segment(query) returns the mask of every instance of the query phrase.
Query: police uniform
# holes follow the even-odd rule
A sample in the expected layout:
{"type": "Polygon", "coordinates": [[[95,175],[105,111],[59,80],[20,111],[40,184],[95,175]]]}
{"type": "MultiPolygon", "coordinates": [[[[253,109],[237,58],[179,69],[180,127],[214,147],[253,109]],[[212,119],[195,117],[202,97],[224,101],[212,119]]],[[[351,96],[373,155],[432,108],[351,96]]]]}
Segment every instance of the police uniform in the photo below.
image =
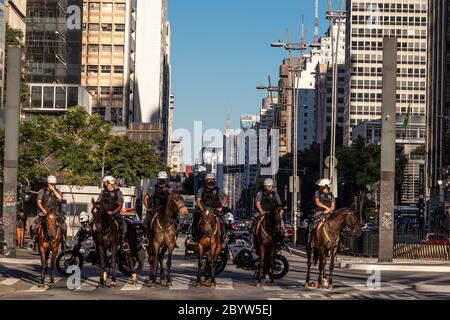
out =
{"type": "MultiPolygon", "coordinates": [[[[111,191],[105,188],[100,194],[97,200],[98,203],[102,203],[107,209],[109,211],[117,210],[116,209],[119,205],[122,206],[124,202],[123,195],[120,189],[116,188],[111,191]]],[[[122,242],[125,238],[125,236],[127,229],[127,225],[125,220],[119,212],[113,212],[113,217],[117,220],[122,224],[122,231],[121,238],[122,242]]]]}
{"type": "MultiPolygon", "coordinates": [[[[213,209],[217,208],[222,207],[222,203],[226,195],[219,187],[215,186],[214,188],[203,187],[199,189],[196,198],[200,198],[203,205],[207,208],[213,208],[213,209]]],[[[198,223],[201,217],[201,212],[198,211],[193,218],[193,226],[192,231],[195,238],[197,237],[197,229],[198,223]]],[[[217,212],[216,213],[221,219],[221,226],[222,240],[226,236],[225,224],[223,220],[223,213],[217,212]]]]}
{"type": "MultiPolygon", "coordinates": [[[[56,196],[54,192],[47,187],[41,189],[38,193],[37,200],[41,202],[42,206],[48,211],[56,207],[59,207],[57,214],[59,224],[63,232],[64,238],[67,230],[65,220],[65,213],[61,209],[61,202],[56,196]]],[[[42,222],[45,218],[45,214],[41,211],[40,211],[36,219],[34,224],[35,228],[33,230],[34,236],[37,241],[37,233],[38,229],[42,222]]],[[[54,191],[62,195],[62,194],[56,187],[54,191]]]]}
{"type": "MultiPolygon", "coordinates": [[[[255,201],[255,203],[259,201],[264,212],[271,212],[277,208],[278,207],[282,206],[282,202],[280,197],[276,191],[275,190],[269,191],[265,189],[263,191],[259,191],[256,196],[255,201]]],[[[256,229],[256,227],[257,223],[258,225],[259,220],[261,220],[263,215],[259,215],[255,220],[253,224],[252,225],[252,231],[251,233],[254,237],[256,229]]]]}
{"type": "MultiPolygon", "coordinates": [[[[320,207],[316,206],[316,209],[313,215],[312,223],[310,228],[309,229],[309,241],[312,245],[313,237],[313,231],[316,229],[318,225],[321,220],[327,217],[327,214],[325,214],[324,209],[320,207]]],[[[317,191],[316,191],[314,199],[320,201],[320,203],[330,208],[331,208],[336,199],[334,197],[331,191],[327,193],[321,190],[317,191]]]]}

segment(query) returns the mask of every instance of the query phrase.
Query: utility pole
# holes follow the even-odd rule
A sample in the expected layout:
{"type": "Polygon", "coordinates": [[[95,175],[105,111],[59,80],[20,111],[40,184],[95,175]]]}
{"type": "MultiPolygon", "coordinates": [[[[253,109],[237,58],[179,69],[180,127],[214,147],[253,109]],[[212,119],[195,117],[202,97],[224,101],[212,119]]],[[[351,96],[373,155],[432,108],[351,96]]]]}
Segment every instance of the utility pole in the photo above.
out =
{"type": "Polygon", "coordinates": [[[6,99],[5,110],[5,136],[4,159],[4,175],[3,198],[3,205],[0,235],[0,255],[12,257],[16,257],[16,228],[17,190],[18,162],[19,136],[20,108],[20,92],[21,70],[21,46],[8,46],[7,69],[6,99]]]}
{"type": "Polygon", "coordinates": [[[394,214],[395,174],[395,161],[396,115],[396,94],[397,72],[397,39],[392,37],[385,37],[383,41],[383,78],[382,111],[382,128],[381,151],[380,193],[379,232],[379,251],[378,262],[392,262],[393,258],[394,214]]]}

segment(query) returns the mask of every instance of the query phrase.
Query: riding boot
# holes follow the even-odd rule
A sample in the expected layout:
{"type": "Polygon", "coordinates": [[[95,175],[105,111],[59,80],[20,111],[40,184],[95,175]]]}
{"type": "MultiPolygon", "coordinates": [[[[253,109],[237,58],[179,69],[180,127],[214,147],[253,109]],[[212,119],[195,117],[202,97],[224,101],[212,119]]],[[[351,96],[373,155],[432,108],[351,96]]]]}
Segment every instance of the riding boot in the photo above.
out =
{"type": "Polygon", "coordinates": [[[225,223],[221,222],[221,237],[222,243],[230,241],[229,240],[229,239],[228,235],[226,231],[226,228],[225,223]]]}
{"type": "Polygon", "coordinates": [[[125,220],[123,220],[122,230],[121,234],[119,238],[121,249],[125,252],[130,250],[128,243],[126,241],[125,242],[127,225],[125,220]]]}

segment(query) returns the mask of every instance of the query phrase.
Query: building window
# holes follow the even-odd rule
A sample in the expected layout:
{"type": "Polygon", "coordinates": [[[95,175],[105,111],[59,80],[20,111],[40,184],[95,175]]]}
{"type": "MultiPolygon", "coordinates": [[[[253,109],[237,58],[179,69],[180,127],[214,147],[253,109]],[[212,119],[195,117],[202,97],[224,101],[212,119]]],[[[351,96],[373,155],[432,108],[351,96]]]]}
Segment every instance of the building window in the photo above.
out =
{"type": "Polygon", "coordinates": [[[102,3],[102,11],[111,11],[112,13],[113,3],[109,2],[106,2],[102,3]]]}
{"type": "Polygon", "coordinates": [[[89,10],[92,11],[99,11],[100,7],[100,3],[98,2],[93,2],[89,3],[89,10]]]}
{"type": "Polygon", "coordinates": [[[114,48],[114,52],[116,53],[120,53],[118,54],[122,53],[123,55],[124,51],[124,46],[122,45],[115,45],[114,48]]]}
{"type": "Polygon", "coordinates": [[[110,45],[102,45],[101,49],[103,53],[108,53],[110,54],[112,50],[112,46],[110,45]]]}
{"type": "Polygon", "coordinates": [[[111,87],[104,87],[102,86],[100,90],[100,93],[103,95],[109,95],[111,91],[110,88],[111,87]]]}
{"type": "Polygon", "coordinates": [[[124,32],[125,30],[125,25],[123,24],[116,24],[115,27],[115,31],[118,32],[124,32]]]}
{"type": "Polygon", "coordinates": [[[89,23],[89,31],[93,31],[95,32],[99,31],[99,26],[100,28],[99,24],[95,23],[89,23]]]}
{"type": "Polygon", "coordinates": [[[101,72],[104,73],[111,73],[111,66],[106,65],[102,65],[101,68],[101,72]]]}
{"type": "Polygon", "coordinates": [[[98,88],[94,86],[88,86],[87,89],[92,95],[97,95],[98,91],[98,88]]]}
{"type": "Polygon", "coordinates": [[[124,67],[122,66],[114,66],[114,73],[116,73],[123,74],[124,70],[124,67]]]}
{"type": "Polygon", "coordinates": [[[123,87],[113,87],[113,94],[116,95],[122,95],[123,93],[123,87]]]}
{"type": "Polygon", "coordinates": [[[98,66],[96,65],[88,65],[87,68],[87,72],[90,73],[98,73],[98,66]]]}
{"type": "Polygon", "coordinates": [[[102,31],[105,32],[111,32],[112,30],[112,24],[108,23],[103,23],[102,26],[102,31]]]}
{"type": "Polygon", "coordinates": [[[116,10],[119,11],[125,11],[126,9],[126,4],[124,3],[116,3],[116,10]]]}
{"type": "Polygon", "coordinates": [[[88,45],[88,52],[91,53],[98,53],[99,49],[99,46],[97,45],[88,45]]]}

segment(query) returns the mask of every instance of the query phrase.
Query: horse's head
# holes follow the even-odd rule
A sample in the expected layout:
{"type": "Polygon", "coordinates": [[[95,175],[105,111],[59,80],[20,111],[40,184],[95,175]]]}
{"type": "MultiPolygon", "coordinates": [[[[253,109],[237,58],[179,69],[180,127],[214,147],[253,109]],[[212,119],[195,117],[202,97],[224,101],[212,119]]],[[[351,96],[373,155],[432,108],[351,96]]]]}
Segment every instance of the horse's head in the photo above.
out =
{"type": "Polygon", "coordinates": [[[91,212],[93,216],[93,224],[97,226],[104,225],[109,225],[112,221],[112,217],[107,214],[108,208],[106,208],[104,203],[97,202],[93,199],[91,199],[92,203],[92,207],[91,212]]]}
{"type": "Polygon", "coordinates": [[[189,212],[184,200],[183,196],[175,192],[170,192],[168,199],[169,210],[173,213],[181,214],[182,217],[185,218],[188,216],[189,212]]]}
{"type": "Polygon", "coordinates": [[[344,222],[346,227],[348,227],[353,231],[351,232],[359,238],[362,234],[362,226],[357,215],[352,209],[348,208],[348,210],[345,216],[344,222]]]}
{"type": "Polygon", "coordinates": [[[275,206],[270,212],[266,213],[266,217],[269,221],[271,225],[272,225],[279,231],[280,231],[282,227],[283,213],[283,208],[280,206],[275,206]]]}
{"type": "Polygon", "coordinates": [[[48,212],[45,218],[45,224],[48,236],[52,239],[55,239],[57,235],[58,227],[58,216],[57,216],[59,209],[58,207],[55,207],[48,212]]]}

